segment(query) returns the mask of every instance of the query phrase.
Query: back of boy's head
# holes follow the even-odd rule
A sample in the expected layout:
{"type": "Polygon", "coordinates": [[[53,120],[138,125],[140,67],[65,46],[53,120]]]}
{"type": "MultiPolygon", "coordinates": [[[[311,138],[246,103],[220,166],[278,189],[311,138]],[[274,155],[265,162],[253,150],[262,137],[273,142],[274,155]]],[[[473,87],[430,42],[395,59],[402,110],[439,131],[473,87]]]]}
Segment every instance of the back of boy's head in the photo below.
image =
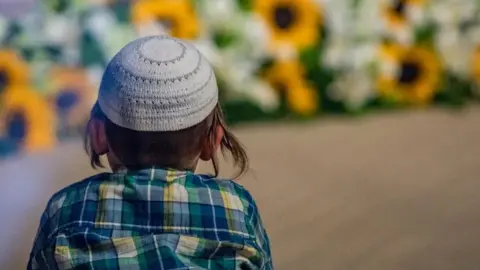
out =
{"type": "MultiPolygon", "coordinates": [[[[224,134],[221,140],[221,150],[230,152],[242,175],[248,167],[248,159],[242,146],[231,132],[226,128],[221,109],[218,103],[218,89],[213,69],[207,59],[192,45],[184,41],[164,36],[153,36],[138,39],[126,45],[109,63],[102,78],[97,102],[94,107],[85,137],[85,146],[93,167],[102,166],[99,156],[105,153],[97,153],[93,147],[91,131],[93,119],[102,121],[109,148],[126,169],[139,169],[154,166],[178,169],[189,169],[198,158],[202,148],[207,144],[213,148],[217,134],[215,130],[219,127],[223,129],[224,134]]],[[[211,156],[216,174],[218,176],[218,165],[215,156],[211,156]]]]}

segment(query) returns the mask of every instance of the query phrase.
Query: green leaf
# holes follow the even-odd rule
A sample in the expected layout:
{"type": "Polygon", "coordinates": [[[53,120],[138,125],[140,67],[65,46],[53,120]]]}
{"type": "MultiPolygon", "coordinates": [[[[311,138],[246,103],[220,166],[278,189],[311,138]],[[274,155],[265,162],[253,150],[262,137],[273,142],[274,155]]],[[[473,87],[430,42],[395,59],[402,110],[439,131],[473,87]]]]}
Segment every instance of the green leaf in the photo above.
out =
{"type": "Polygon", "coordinates": [[[319,69],[320,52],[321,48],[317,46],[315,47],[309,48],[304,50],[300,52],[299,59],[302,64],[303,64],[307,71],[308,72],[314,70],[319,69]]]}
{"type": "Polygon", "coordinates": [[[364,0],[351,0],[351,8],[356,9],[363,3],[360,3],[364,0]]]}
{"type": "Polygon", "coordinates": [[[22,33],[22,29],[20,25],[16,22],[10,22],[7,28],[6,33],[3,40],[1,40],[1,44],[5,46],[10,46],[20,37],[22,33]]]}
{"type": "Polygon", "coordinates": [[[213,40],[217,47],[221,49],[229,46],[234,43],[238,40],[238,38],[234,33],[227,31],[216,31],[213,35],[213,40]]]}
{"type": "Polygon", "coordinates": [[[82,37],[81,46],[80,51],[81,49],[81,57],[82,65],[86,67],[93,65],[101,64],[101,65],[105,66],[106,64],[105,56],[98,42],[94,39],[92,35],[87,32],[84,32],[82,37]]]}
{"type": "Polygon", "coordinates": [[[437,27],[433,24],[428,24],[428,25],[416,28],[414,34],[416,43],[418,44],[433,45],[435,41],[435,36],[437,32],[437,27]]]}
{"type": "Polygon", "coordinates": [[[52,61],[58,62],[61,60],[62,54],[62,50],[61,48],[57,46],[52,45],[50,46],[45,46],[44,50],[49,59],[54,60],[52,61]]]}
{"type": "MultiPolygon", "coordinates": [[[[253,8],[253,1],[256,1],[254,0],[237,0],[239,7],[244,11],[251,11],[253,8]]],[[[259,1],[265,1],[263,0],[256,0],[259,1]]],[[[208,0],[211,1],[216,1],[214,0],[208,0]]]]}
{"type": "Polygon", "coordinates": [[[225,113],[225,119],[228,124],[233,125],[245,122],[258,122],[278,119],[281,117],[277,114],[273,113],[267,113],[251,102],[244,100],[238,100],[234,101],[223,102],[221,105],[225,113]]]}
{"type": "Polygon", "coordinates": [[[119,1],[112,4],[111,7],[112,10],[116,16],[118,22],[123,23],[129,23],[130,21],[130,1],[126,2],[122,1],[119,1]]]}
{"type": "Polygon", "coordinates": [[[469,98],[471,98],[472,93],[471,92],[472,86],[471,82],[465,80],[451,74],[446,74],[443,79],[439,91],[434,100],[439,103],[456,107],[464,105],[469,98]]]}
{"type": "Polygon", "coordinates": [[[20,48],[20,54],[21,54],[23,59],[27,62],[29,62],[33,61],[35,54],[34,56],[35,52],[34,49],[29,47],[24,47],[26,48],[20,48]]]}

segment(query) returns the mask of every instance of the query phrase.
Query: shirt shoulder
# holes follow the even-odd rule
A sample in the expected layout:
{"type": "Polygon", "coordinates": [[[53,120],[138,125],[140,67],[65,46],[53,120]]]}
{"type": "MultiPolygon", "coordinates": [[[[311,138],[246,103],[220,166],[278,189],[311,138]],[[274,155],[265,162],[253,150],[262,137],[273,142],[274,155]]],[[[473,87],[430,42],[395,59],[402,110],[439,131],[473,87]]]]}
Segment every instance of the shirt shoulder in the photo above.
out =
{"type": "Polygon", "coordinates": [[[54,193],[50,199],[47,204],[47,211],[50,212],[56,209],[49,209],[59,202],[62,201],[68,197],[76,196],[88,192],[89,188],[96,186],[105,181],[111,180],[111,173],[102,173],[87,178],[80,181],[74,183],[54,193]]]}
{"type": "Polygon", "coordinates": [[[235,180],[229,179],[216,178],[208,175],[195,175],[195,177],[205,184],[208,188],[219,194],[224,198],[229,197],[238,198],[242,203],[244,213],[245,212],[249,215],[256,215],[258,210],[254,199],[250,192],[242,185],[235,180]]]}
{"type": "Polygon", "coordinates": [[[66,208],[77,209],[79,205],[89,198],[89,190],[95,190],[102,182],[111,180],[111,173],[102,173],[97,175],[92,176],[80,181],[72,184],[62,189],[54,194],[49,200],[46,206],[45,210],[44,215],[46,219],[51,226],[58,226],[66,216],[61,214],[62,210],[66,208]]]}

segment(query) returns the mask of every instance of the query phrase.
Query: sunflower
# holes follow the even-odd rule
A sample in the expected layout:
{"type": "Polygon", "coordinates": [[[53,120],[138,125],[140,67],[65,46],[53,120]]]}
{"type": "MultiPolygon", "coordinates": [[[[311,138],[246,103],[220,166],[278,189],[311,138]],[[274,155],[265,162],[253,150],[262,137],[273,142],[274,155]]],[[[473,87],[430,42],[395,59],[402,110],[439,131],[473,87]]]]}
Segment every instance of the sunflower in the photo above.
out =
{"type": "Polygon", "coordinates": [[[309,84],[304,78],[304,71],[302,66],[296,61],[281,61],[276,63],[266,71],[265,76],[270,85],[277,91],[284,95],[289,108],[290,109],[297,114],[304,116],[309,116],[315,114],[318,108],[318,92],[312,87],[309,84]]]}
{"type": "Polygon", "coordinates": [[[0,92],[1,92],[13,85],[23,85],[28,83],[28,74],[29,70],[27,65],[15,52],[8,50],[0,50],[0,92]]]}
{"type": "Polygon", "coordinates": [[[51,85],[53,92],[50,96],[51,107],[55,109],[60,120],[61,128],[71,130],[79,127],[83,125],[89,116],[90,109],[95,99],[95,90],[90,80],[86,71],[81,69],[65,67],[55,67],[50,71],[51,85]]]}
{"type": "Polygon", "coordinates": [[[2,96],[2,109],[0,113],[1,119],[0,123],[2,128],[3,135],[10,141],[18,145],[26,151],[33,151],[47,149],[53,146],[55,142],[55,126],[53,113],[47,102],[34,90],[27,87],[8,87],[2,96]]]}
{"type": "Polygon", "coordinates": [[[424,5],[427,0],[384,0],[382,7],[383,14],[386,20],[387,26],[395,30],[403,28],[409,24],[412,14],[421,9],[424,5]]]}
{"type": "Polygon", "coordinates": [[[424,104],[429,102],[433,97],[438,88],[442,70],[440,62],[434,52],[424,47],[406,47],[390,44],[386,44],[381,48],[380,53],[382,72],[378,79],[377,84],[378,90],[381,95],[387,98],[402,102],[413,104],[424,104]]]}
{"type": "Polygon", "coordinates": [[[158,23],[168,30],[169,34],[175,37],[186,39],[193,39],[197,37],[199,30],[199,22],[195,11],[190,0],[139,0],[133,4],[131,12],[131,18],[137,29],[141,29],[145,27],[149,27],[153,24],[158,23]]]}
{"type": "Polygon", "coordinates": [[[271,34],[271,48],[278,49],[287,46],[297,49],[301,49],[315,45],[318,41],[320,37],[319,27],[323,21],[323,17],[317,5],[311,0],[254,0],[254,11],[259,14],[270,30],[271,34]]]}

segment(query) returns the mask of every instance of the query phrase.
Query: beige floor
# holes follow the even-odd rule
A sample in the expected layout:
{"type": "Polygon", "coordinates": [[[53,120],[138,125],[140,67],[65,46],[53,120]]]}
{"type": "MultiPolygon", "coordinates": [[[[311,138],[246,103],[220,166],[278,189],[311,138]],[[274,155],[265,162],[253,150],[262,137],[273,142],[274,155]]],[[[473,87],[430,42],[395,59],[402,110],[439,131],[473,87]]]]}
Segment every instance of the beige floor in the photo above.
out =
{"type": "MultiPolygon", "coordinates": [[[[312,124],[275,125],[268,127],[251,127],[238,129],[238,133],[248,147],[252,161],[252,170],[241,182],[252,191],[262,211],[264,221],[270,235],[276,269],[353,269],[358,270],[393,269],[480,270],[480,107],[456,113],[434,110],[423,112],[403,112],[352,120],[340,119],[321,120],[312,124]]],[[[0,191],[0,209],[3,222],[0,231],[0,269],[22,269],[39,216],[48,195],[55,189],[90,173],[77,141],[61,146],[52,153],[25,158],[0,165],[0,173],[3,179],[0,191]]]]}

